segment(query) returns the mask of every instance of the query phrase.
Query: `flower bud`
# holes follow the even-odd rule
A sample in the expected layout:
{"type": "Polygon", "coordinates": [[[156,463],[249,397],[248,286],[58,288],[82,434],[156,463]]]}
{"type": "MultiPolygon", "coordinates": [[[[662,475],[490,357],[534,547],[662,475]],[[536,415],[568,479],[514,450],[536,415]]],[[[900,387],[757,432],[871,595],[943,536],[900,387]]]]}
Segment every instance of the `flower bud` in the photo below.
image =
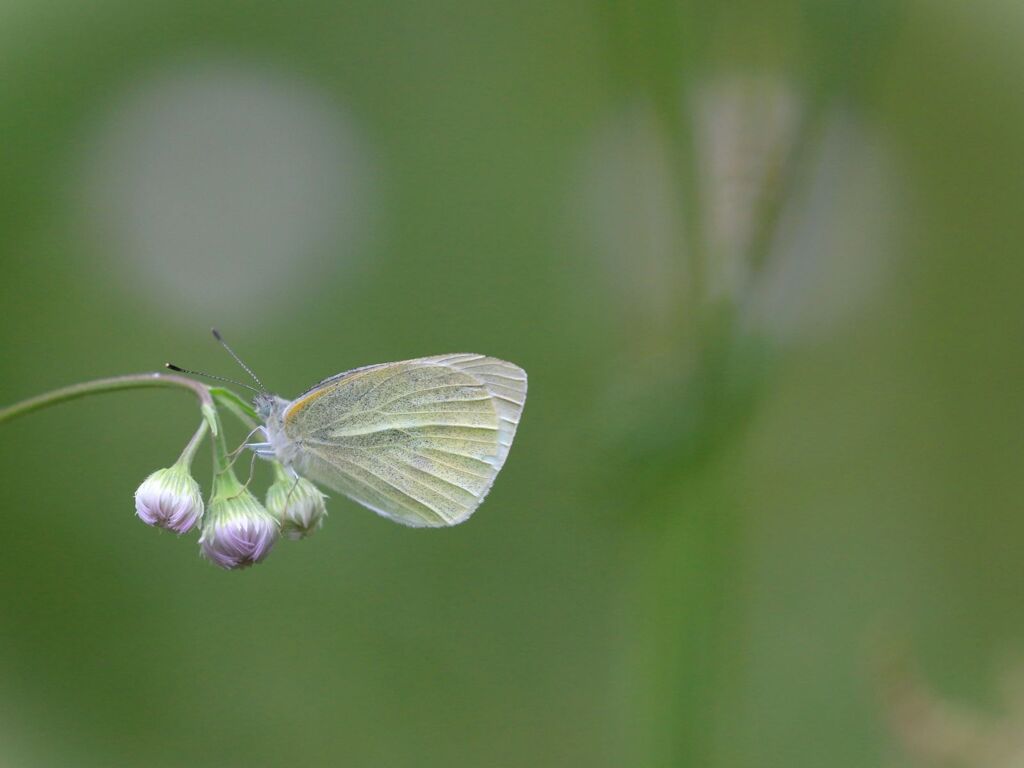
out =
{"type": "Polygon", "coordinates": [[[202,516],[204,507],[199,485],[190,474],[186,465],[176,464],[169,468],[161,469],[151,474],[140,486],[135,494],[136,515],[147,524],[173,531],[180,535],[190,530],[202,516]]]}
{"type": "Polygon", "coordinates": [[[305,538],[321,526],[326,515],[325,496],[314,484],[304,478],[292,479],[282,476],[269,487],[266,498],[266,509],[279,521],[282,534],[293,540],[305,538]]]}
{"type": "Polygon", "coordinates": [[[262,561],[270,552],[278,536],[278,523],[247,489],[231,493],[217,493],[211,503],[204,521],[202,534],[199,541],[203,556],[220,567],[227,569],[244,568],[262,561]]]}

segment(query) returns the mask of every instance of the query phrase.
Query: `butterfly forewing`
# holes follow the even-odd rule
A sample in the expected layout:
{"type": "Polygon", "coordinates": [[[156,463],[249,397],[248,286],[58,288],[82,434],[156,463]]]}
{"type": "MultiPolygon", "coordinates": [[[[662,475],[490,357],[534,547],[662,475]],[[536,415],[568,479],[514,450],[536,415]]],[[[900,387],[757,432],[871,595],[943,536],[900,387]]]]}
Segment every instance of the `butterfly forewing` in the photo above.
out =
{"type": "Polygon", "coordinates": [[[284,433],[296,446],[295,469],[304,475],[346,495],[385,516],[410,526],[442,526],[458,524],[468,518],[482,501],[506,459],[525,401],[527,382],[525,372],[513,364],[480,355],[456,354],[367,367],[330,379],[293,402],[284,414],[284,433]]]}

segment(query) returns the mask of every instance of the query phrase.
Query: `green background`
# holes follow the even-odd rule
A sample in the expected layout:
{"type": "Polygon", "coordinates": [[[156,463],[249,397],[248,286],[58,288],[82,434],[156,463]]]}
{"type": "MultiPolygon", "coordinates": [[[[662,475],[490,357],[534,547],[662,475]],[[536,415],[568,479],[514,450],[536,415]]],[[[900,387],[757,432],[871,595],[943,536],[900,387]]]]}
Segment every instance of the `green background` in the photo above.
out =
{"type": "MultiPolygon", "coordinates": [[[[265,564],[226,574],[199,559],[194,535],[177,540],[134,519],[131,493],[148,472],[171,463],[199,421],[187,394],[164,390],[106,395],[36,414],[0,427],[3,533],[0,545],[0,764],[15,766],[911,766],[917,758],[891,722],[901,658],[938,692],[997,719],[1005,671],[1024,655],[1023,472],[1024,91],[1023,13],[1016,3],[837,2],[291,2],[4,2],[0,6],[0,401],[9,402],[79,380],[158,368],[165,360],[232,376],[238,372],[207,335],[215,324],[275,392],[292,397],[320,378],[357,365],[468,350],[513,360],[530,373],[530,394],[514,450],[486,503],[468,524],[446,531],[406,530],[338,498],[323,530],[306,542],[282,542],[265,564]],[[141,226],[123,204],[110,234],[93,206],[119,178],[91,172],[97,140],[125,102],[167,73],[217,71],[218,63],[302,88],[340,115],[359,158],[338,166],[336,196],[308,202],[343,223],[275,269],[211,249],[170,269],[213,301],[164,284],[116,230],[141,226]],[[698,206],[708,146],[691,93],[734,73],[789,82],[808,120],[793,164],[797,191],[835,114],[878,139],[883,174],[846,227],[813,241],[809,261],[780,277],[781,299],[750,321],[744,292],[714,293],[707,278],[721,254],[708,247],[698,206]],[[875,265],[870,287],[833,323],[827,309],[845,303],[861,262],[875,265]],[[780,333],[771,318],[811,296],[813,305],[780,333]],[[809,262],[841,259],[825,280],[800,281],[809,262]],[[886,238],[870,237],[879,216],[889,222],[886,238]],[[608,200],[593,211],[595,179],[608,200]],[[228,275],[210,282],[202,261],[228,275]]],[[[226,181],[227,238],[264,231],[250,208],[232,210],[226,181]]],[[[770,267],[787,250],[786,228],[770,230],[750,251],[770,267]]],[[[192,223],[170,194],[163,226],[187,233],[192,223]]],[[[272,183],[243,190],[275,215],[279,191],[272,183]]],[[[260,103],[244,89],[232,108],[261,121],[260,103]]],[[[813,224],[822,213],[808,202],[780,206],[813,224]]],[[[218,147],[198,149],[212,178],[222,171],[218,147]]],[[[190,182],[143,175],[135,191],[190,182]]],[[[852,172],[826,177],[823,188],[846,192],[852,172]]],[[[204,484],[210,475],[204,449],[195,470],[204,484]]],[[[120,167],[149,167],[128,151],[120,167]]],[[[223,178],[247,179],[245,162],[223,178]]]]}

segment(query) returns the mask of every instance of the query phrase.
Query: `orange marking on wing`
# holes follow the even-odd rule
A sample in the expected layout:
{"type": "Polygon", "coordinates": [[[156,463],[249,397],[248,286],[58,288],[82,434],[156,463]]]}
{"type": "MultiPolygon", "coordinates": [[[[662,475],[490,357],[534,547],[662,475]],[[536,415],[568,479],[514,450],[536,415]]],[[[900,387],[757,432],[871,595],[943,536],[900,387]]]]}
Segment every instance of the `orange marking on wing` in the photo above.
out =
{"type": "Polygon", "coordinates": [[[381,366],[368,366],[363,370],[356,370],[347,375],[311,392],[304,397],[293,402],[284,414],[283,421],[286,426],[304,409],[317,399],[331,392],[344,383],[349,383],[356,378],[367,375],[381,366]]]}
{"type": "Polygon", "coordinates": [[[284,415],[284,423],[287,425],[304,409],[317,399],[327,394],[335,388],[334,386],[326,386],[318,390],[315,390],[299,400],[293,402],[284,415]]]}

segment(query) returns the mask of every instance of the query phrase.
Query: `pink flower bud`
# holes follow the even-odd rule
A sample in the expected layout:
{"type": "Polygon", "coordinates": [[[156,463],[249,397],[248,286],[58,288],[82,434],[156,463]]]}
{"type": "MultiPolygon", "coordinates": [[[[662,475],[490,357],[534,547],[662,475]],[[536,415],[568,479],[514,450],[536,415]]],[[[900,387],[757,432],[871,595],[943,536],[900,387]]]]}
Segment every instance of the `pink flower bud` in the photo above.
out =
{"type": "Polygon", "coordinates": [[[246,489],[232,495],[217,495],[211,503],[204,521],[202,534],[199,541],[203,556],[220,567],[227,569],[244,568],[262,561],[270,552],[278,536],[278,523],[246,489]]]}
{"type": "Polygon", "coordinates": [[[140,486],[135,494],[136,515],[146,524],[170,530],[180,535],[190,530],[202,516],[204,507],[199,486],[184,465],[176,464],[169,468],[161,469],[151,474],[140,486]]]}

